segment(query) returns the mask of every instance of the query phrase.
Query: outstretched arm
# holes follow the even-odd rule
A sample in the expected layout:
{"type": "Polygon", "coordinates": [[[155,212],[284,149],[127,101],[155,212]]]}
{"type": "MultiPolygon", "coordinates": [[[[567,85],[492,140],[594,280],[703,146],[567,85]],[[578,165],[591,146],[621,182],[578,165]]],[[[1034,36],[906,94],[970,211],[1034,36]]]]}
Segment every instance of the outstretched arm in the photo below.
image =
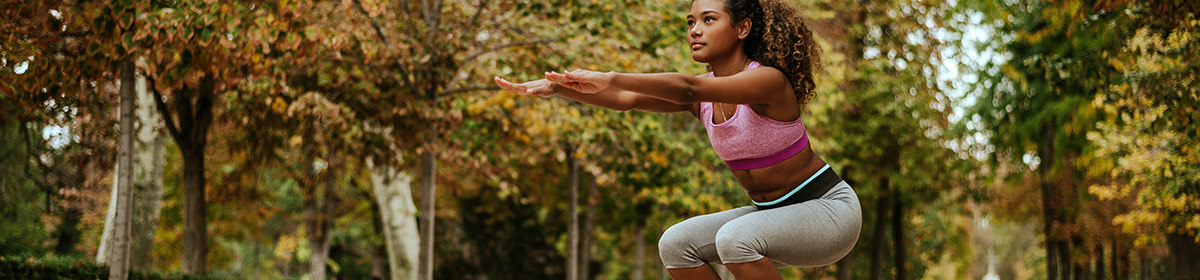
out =
{"type": "Polygon", "coordinates": [[[632,91],[677,104],[690,104],[703,101],[744,104],[777,104],[790,98],[794,98],[790,84],[786,76],[778,70],[770,67],[753,68],[728,77],[707,78],[678,73],[665,73],[639,74],[578,70],[562,73],[551,72],[546,75],[548,80],[581,92],[591,92],[602,93],[611,89],[632,91]]]}
{"type": "Polygon", "coordinates": [[[634,92],[612,88],[588,93],[583,93],[569,87],[579,85],[560,85],[545,79],[521,83],[515,83],[496,77],[495,81],[501,88],[524,95],[532,95],[546,97],[557,95],[584,103],[597,106],[620,111],[635,110],[666,113],[685,111],[694,112],[694,106],[690,104],[678,104],[634,92]]]}

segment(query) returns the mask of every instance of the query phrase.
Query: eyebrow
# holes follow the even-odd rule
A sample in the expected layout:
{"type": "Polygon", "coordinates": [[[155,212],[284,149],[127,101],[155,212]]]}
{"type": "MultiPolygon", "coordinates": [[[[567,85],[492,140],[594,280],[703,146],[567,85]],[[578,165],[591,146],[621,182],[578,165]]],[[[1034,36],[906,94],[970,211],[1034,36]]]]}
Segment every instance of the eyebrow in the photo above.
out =
{"type": "MultiPolygon", "coordinates": [[[[712,10],[707,10],[701,13],[702,16],[708,14],[718,14],[719,16],[719,12],[712,10]]],[[[694,16],[689,14],[687,17],[688,18],[694,18],[694,16]]]]}

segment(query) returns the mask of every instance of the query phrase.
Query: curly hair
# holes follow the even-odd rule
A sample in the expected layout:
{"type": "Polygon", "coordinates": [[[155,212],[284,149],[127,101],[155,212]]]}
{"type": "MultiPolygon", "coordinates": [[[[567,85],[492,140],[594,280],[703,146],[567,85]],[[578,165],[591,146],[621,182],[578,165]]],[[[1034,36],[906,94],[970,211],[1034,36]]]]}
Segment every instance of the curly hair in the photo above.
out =
{"type": "Polygon", "coordinates": [[[815,84],[813,74],[821,69],[820,62],[821,48],[814,40],[806,21],[800,16],[796,8],[780,0],[725,0],[725,6],[731,15],[734,23],[740,22],[748,17],[751,21],[751,30],[744,44],[744,51],[749,58],[782,71],[790,81],[800,105],[806,105],[814,96],[815,84]]]}

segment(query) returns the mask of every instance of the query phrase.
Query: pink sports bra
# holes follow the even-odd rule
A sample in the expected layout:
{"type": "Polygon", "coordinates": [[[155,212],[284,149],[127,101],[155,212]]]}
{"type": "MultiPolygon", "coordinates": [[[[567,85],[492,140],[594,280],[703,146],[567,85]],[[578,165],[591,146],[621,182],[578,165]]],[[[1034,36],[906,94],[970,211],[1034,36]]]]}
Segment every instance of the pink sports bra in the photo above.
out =
{"type": "MultiPolygon", "coordinates": [[[[700,109],[702,120],[708,133],[709,140],[717,154],[734,170],[756,169],[773,165],[783,161],[800,152],[808,145],[808,138],[801,118],[788,122],[782,122],[758,114],[747,104],[738,104],[736,112],[723,123],[719,124],[713,124],[713,104],[709,102],[700,102],[700,109]]],[[[759,67],[759,62],[752,62],[747,69],[759,67]]]]}

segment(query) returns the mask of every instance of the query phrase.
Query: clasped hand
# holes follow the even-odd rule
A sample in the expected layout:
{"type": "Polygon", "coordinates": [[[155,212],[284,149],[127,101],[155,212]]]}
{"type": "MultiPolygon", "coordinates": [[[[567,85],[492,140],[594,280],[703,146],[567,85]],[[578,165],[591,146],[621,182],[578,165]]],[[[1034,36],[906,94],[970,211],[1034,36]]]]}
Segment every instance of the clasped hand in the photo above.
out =
{"type": "Polygon", "coordinates": [[[531,95],[543,97],[549,97],[556,93],[555,85],[556,85],[582,93],[594,93],[607,89],[616,73],[610,72],[601,72],[579,69],[563,73],[552,71],[544,73],[545,79],[538,80],[522,83],[514,83],[498,77],[494,79],[497,85],[506,90],[525,95],[531,95]]]}

